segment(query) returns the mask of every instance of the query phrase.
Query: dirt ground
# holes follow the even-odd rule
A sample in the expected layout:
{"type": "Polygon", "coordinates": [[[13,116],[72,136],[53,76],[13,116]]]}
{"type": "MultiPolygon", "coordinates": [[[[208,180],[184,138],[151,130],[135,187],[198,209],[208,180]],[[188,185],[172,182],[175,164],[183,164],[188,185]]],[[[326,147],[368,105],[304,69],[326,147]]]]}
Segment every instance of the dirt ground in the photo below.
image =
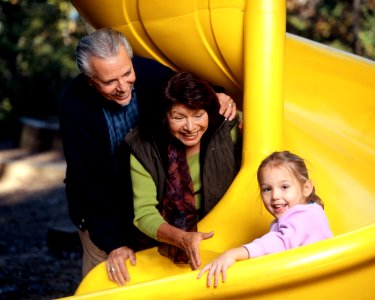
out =
{"type": "Polygon", "coordinates": [[[0,149],[0,291],[0,299],[54,299],[73,295],[81,279],[81,250],[78,238],[68,216],[63,181],[65,169],[65,162],[60,151],[51,151],[33,154],[21,149],[0,149]]]}

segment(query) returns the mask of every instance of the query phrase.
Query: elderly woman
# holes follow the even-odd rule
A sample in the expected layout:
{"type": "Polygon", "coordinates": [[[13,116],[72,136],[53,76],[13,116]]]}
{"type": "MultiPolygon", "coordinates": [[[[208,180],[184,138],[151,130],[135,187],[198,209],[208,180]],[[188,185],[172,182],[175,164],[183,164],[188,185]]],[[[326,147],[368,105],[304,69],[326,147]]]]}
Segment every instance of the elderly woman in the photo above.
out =
{"type": "Polygon", "coordinates": [[[212,237],[213,233],[197,232],[197,222],[203,217],[215,206],[225,193],[234,179],[239,169],[239,157],[235,154],[241,152],[239,127],[239,116],[232,121],[226,120],[219,112],[219,105],[216,94],[210,85],[193,74],[188,72],[178,72],[167,83],[164,90],[164,98],[160,104],[161,122],[160,126],[156,125],[152,135],[142,134],[142,130],[138,128],[125,137],[131,151],[131,173],[134,200],[135,226],[144,233],[159,242],[159,252],[170,258],[176,263],[189,263],[192,269],[197,269],[200,265],[199,245],[201,241],[212,237]]]}

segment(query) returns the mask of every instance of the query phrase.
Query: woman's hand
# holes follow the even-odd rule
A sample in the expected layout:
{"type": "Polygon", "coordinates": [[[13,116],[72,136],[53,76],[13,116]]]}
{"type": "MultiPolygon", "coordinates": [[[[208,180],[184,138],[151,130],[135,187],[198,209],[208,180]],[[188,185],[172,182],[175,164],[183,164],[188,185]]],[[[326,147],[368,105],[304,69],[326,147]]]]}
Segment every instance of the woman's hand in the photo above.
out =
{"type": "Polygon", "coordinates": [[[130,281],[130,275],[126,265],[126,261],[128,258],[132,265],[136,265],[136,259],[134,251],[128,247],[124,246],[111,251],[106,262],[107,271],[111,281],[116,282],[120,286],[125,285],[125,283],[130,281]]]}
{"type": "Polygon", "coordinates": [[[209,239],[213,237],[214,233],[213,231],[209,233],[197,232],[183,232],[183,233],[179,242],[179,246],[178,247],[184,250],[187,254],[189,258],[189,264],[192,270],[196,270],[200,267],[201,263],[200,258],[200,249],[199,251],[200,242],[203,240],[209,239]]]}
{"type": "Polygon", "coordinates": [[[167,223],[164,223],[159,226],[157,233],[157,237],[158,241],[170,244],[179,248],[185,251],[189,258],[190,267],[194,270],[198,269],[201,263],[200,259],[200,255],[199,246],[201,241],[211,238],[214,234],[214,232],[207,233],[201,232],[187,232],[183,230],[173,226],[167,223]]]}

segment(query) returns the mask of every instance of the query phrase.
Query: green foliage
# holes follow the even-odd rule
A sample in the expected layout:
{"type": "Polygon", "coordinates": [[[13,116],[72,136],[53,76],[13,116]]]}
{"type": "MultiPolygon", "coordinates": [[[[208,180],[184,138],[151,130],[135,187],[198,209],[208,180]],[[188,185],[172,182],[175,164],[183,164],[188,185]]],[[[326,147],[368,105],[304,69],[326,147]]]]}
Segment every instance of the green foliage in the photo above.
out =
{"type": "Polygon", "coordinates": [[[44,118],[57,115],[58,101],[62,91],[69,79],[77,73],[75,62],[75,49],[79,37],[86,32],[84,22],[80,19],[69,1],[65,0],[0,0],[0,67],[2,71],[0,75],[0,122],[4,122],[10,118],[17,118],[22,115],[44,118]]]}
{"type": "Polygon", "coordinates": [[[361,10],[363,17],[363,22],[361,30],[359,32],[358,37],[363,48],[363,53],[367,53],[367,56],[375,60],[375,1],[369,1],[368,6],[363,6],[361,10]]]}
{"type": "Polygon", "coordinates": [[[10,103],[9,99],[3,99],[2,103],[1,101],[0,104],[0,121],[6,120],[7,118],[10,114],[12,110],[12,105],[10,103]]]}
{"type": "Polygon", "coordinates": [[[306,38],[349,52],[375,60],[375,1],[370,0],[287,0],[287,31],[306,38]]]}

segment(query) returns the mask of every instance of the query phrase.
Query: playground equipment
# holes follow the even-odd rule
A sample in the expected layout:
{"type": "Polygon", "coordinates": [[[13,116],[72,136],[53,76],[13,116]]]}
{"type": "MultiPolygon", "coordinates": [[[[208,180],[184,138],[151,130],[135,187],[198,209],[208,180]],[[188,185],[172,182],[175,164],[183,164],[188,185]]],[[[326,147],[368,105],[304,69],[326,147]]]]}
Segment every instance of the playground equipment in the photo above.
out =
{"type": "Polygon", "coordinates": [[[137,267],[129,266],[132,281],[124,287],[118,287],[108,279],[104,263],[100,264],[83,279],[75,294],[65,299],[259,299],[315,299],[322,297],[333,299],[375,299],[375,192],[374,176],[375,160],[375,62],[285,33],[285,0],[130,0],[72,0],[73,4],[85,20],[96,28],[109,26],[126,33],[137,55],[153,58],[175,69],[190,70],[213,83],[224,86],[233,96],[244,113],[244,133],[243,160],[241,170],[223,199],[198,225],[199,231],[215,231],[214,237],[201,243],[203,265],[227,249],[250,241],[268,231],[271,216],[263,209],[256,181],[256,170],[261,160],[272,151],[287,149],[305,158],[318,193],[325,202],[325,209],[335,236],[330,239],[283,252],[236,263],[228,270],[226,282],[215,289],[206,287],[205,279],[196,280],[198,271],[191,271],[188,266],[175,265],[166,258],[159,255],[156,248],[137,252],[137,267]]]}

